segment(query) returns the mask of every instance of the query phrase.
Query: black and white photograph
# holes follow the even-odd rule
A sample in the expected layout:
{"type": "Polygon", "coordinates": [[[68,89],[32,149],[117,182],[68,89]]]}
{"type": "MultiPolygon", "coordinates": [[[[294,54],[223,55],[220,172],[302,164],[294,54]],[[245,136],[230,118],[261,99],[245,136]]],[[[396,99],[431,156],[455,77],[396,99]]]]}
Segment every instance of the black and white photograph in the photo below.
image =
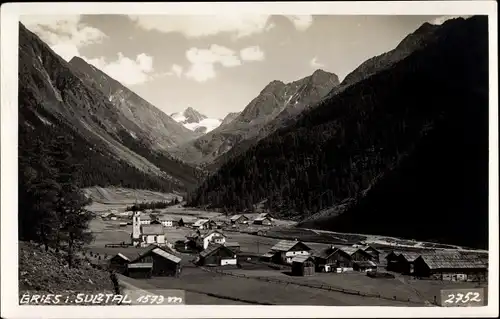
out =
{"type": "Polygon", "coordinates": [[[496,1],[415,1],[410,2],[126,3],[10,3],[2,5],[1,216],[2,317],[117,317],[350,317],[498,316],[498,85],[496,1]]]}

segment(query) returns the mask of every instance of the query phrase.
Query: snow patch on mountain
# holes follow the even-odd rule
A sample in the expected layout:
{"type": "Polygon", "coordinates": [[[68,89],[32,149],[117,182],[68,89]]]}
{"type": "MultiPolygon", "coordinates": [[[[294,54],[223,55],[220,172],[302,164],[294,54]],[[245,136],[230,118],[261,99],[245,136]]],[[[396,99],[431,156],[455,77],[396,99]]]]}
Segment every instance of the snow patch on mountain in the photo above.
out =
{"type": "Polygon", "coordinates": [[[213,118],[209,118],[190,107],[185,110],[186,111],[171,114],[170,117],[177,122],[182,124],[186,128],[192,131],[198,132],[204,134],[209,132],[220,126],[222,122],[220,119],[213,118]]]}

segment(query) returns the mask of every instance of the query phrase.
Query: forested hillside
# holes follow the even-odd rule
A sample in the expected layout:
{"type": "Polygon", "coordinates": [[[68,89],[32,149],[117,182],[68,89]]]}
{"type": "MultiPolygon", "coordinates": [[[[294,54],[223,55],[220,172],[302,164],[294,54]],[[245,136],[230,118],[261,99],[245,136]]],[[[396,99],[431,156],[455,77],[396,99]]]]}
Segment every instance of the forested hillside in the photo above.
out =
{"type": "Polygon", "coordinates": [[[486,17],[449,20],[434,31],[435,40],[395,64],[348,87],[339,94],[323,100],[312,110],[301,115],[295,123],[268,136],[242,155],[231,159],[189,196],[189,205],[221,207],[230,211],[252,209],[253,205],[265,201],[269,209],[283,216],[301,220],[309,218],[308,225],[320,228],[350,232],[360,232],[439,240],[483,247],[487,245],[488,214],[487,205],[488,147],[488,28],[486,17]],[[323,209],[337,206],[342,203],[349,203],[344,210],[332,215],[320,215],[323,209]],[[315,222],[314,213],[321,217],[320,222],[315,222]]]}

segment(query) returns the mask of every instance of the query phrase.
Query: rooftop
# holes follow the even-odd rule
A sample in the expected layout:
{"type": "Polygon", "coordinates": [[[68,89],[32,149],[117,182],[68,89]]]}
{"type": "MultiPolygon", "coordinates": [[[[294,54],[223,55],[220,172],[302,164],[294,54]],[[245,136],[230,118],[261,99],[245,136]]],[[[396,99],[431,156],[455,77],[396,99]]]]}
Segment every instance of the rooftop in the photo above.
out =
{"type": "Polygon", "coordinates": [[[127,267],[131,269],[144,268],[152,268],[153,266],[153,264],[151,263],[132,263],[127,265],[127,267]]]}
{"type": "Polygon", "coordinates": [[[299,241],[281,240],[275,245],[271,248],[271,250],[278,251],[284,251],[284,252],[288,251],[294,247],[296,245],[300,243],[304,245],[306,245],[299,241]]]}
{"type": "Polygon", "coordinates": [[[151,251],[154,253],[171,261],[175,263],[179,263],[181,260],[182,259],[178,257],[167,252],[166,251],[159,248],[155,248],[151,251]]]}
{"type": "Polygon", "coordinates": [[[376,267],[376,264],[372,261],[354,261],[354,263],[361,267],[376,267]]]}
{"type": "Polygon", "coordinates": [[[297,256],[296,256],[292,258],[292,262],[304,263],[306,261],[312,259],[312,257],[307,255],[299,255],[297,256]]]}
{"type": "Polygon", "coordinates": [[[142,225],[141,228],[141,233],[144,235],[163,235],[165,232],[162,224],[151,224],[149,225],[142,225]]]}

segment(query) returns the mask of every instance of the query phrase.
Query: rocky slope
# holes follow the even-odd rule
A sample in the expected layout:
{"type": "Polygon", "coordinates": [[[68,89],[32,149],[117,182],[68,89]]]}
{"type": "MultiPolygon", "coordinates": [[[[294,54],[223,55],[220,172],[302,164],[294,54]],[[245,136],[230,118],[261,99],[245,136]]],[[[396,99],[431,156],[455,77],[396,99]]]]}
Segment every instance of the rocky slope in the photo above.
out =
{"type": "Polygon", "coordinates": [[[286,84],[280,81],[273,81],[266,86],[255,99],[253,99],[237,117],[228,123],[217,128],[205,135],[172,151],[181,158],[194,163],[208,163],[225,153],[240,142],[253,138],[271,121],[279,116],[283,118],[299,113],[308,106],[317,102],[332,90],[332,88],[339,84],[338,77],[334,74],[317,69],[311,76],[286,84]]]}
{"type": "Polygon", "coordinates": [[[228,113],[224,118],[221,123],[221,126],[224,125],[228,124],[238,117],[241,112],[230,112],[232,113],[228,113]]]}
{"type": "Polygon", "coordinates": [[[428,240],[485,248],[488,242],[488,22],[486,17],[474,17],[469,19],[453,19],[434,29],[430,41],[424,46],[385,68],[350,85],[338,93],[327,97],[310,110],[302,113],[294,123],[271,134],[242,154],[229,160],[189,196],[189,205],[218,207],[231,211],[249,209],[262,202],[277,215],[304,221],[301,226],[345,232],[374,234],[428,240]]]}
{"type": "MultiPolygon", "coordinates": [[[[387,52],[369,59],[356,68],[353,72],[349,73],[340,85],[335,86],[326,96],[331,97],[341,92],[348,87],[376,73],[389,68],[396,63],[404,59],[413,52],[423,48],[436,40],[434,33],[438,26],[425,23],[423,25],[403,39],[396,48],[387,52]]],[[[242,154],[269,134],[281,128],[291,125],[304,110],[304,107],[296,107],[292,104],[276,117],[249,137],[237,144],[225,153],[206,164],[206,168],[210,171],[215,171],[230,159],[242,154]]],[[[317,105],[313,103],[308,106],[312,108],[317,105]]]]}
{"type": "MultiPolygon", "coordinates": [[[[166,136],[162,139],[159,134],[149,132],[148,121],[136,120],[140,118],[144,119],[143,115],[127,113],[127,106],[141,98],[131,95],[131,102],[112,103],[110,96],[105,96],[103,92],[111,92],[108,83],[113,83],[112,79],[105,78],[101,81],[69,64],[56,54],[37,36],[20,24],[19,37],[19,138],[20,156],[36,158],[36,154],[30,154],[27,150],[30,144],[37,140],[43,144],[48,145],[59,135],[69,136],[74,142],[74,149],[70,151],[71,155],[83,168],[80,178],[82,186],[107,185],[119,185],[133,188],[139,185],[165,191],[173,191],[172,187],[183,190],[187,185],[193,185],[197,182],[196,170],[165,153],[153,150],[153,145],[159,148],[168,146],[173,140],[166,136]]],[[[145,117],[151,119],[156,116],[154,107],[142,105],[153,112],[145,117]]],[[[170,119],[174,126],[180,125],[170,119]]],[[[95,70],[95,74],[104,75],[95,70]]],[[[129,107],[132,113],[136,109],[129,107]]],[[[186,132],[190,130],[180,128],[186,132]]]]}
{"type": "Polygon", "coordinates": [[[186,128],[194,132],[199,136],[211,131],[220,126],[222,121],[219,119],[209,118],[191,107],[189,107],[182,112],[176,113],[171,114],[171,117],[177,122],[181,124],[186,128]]]}

